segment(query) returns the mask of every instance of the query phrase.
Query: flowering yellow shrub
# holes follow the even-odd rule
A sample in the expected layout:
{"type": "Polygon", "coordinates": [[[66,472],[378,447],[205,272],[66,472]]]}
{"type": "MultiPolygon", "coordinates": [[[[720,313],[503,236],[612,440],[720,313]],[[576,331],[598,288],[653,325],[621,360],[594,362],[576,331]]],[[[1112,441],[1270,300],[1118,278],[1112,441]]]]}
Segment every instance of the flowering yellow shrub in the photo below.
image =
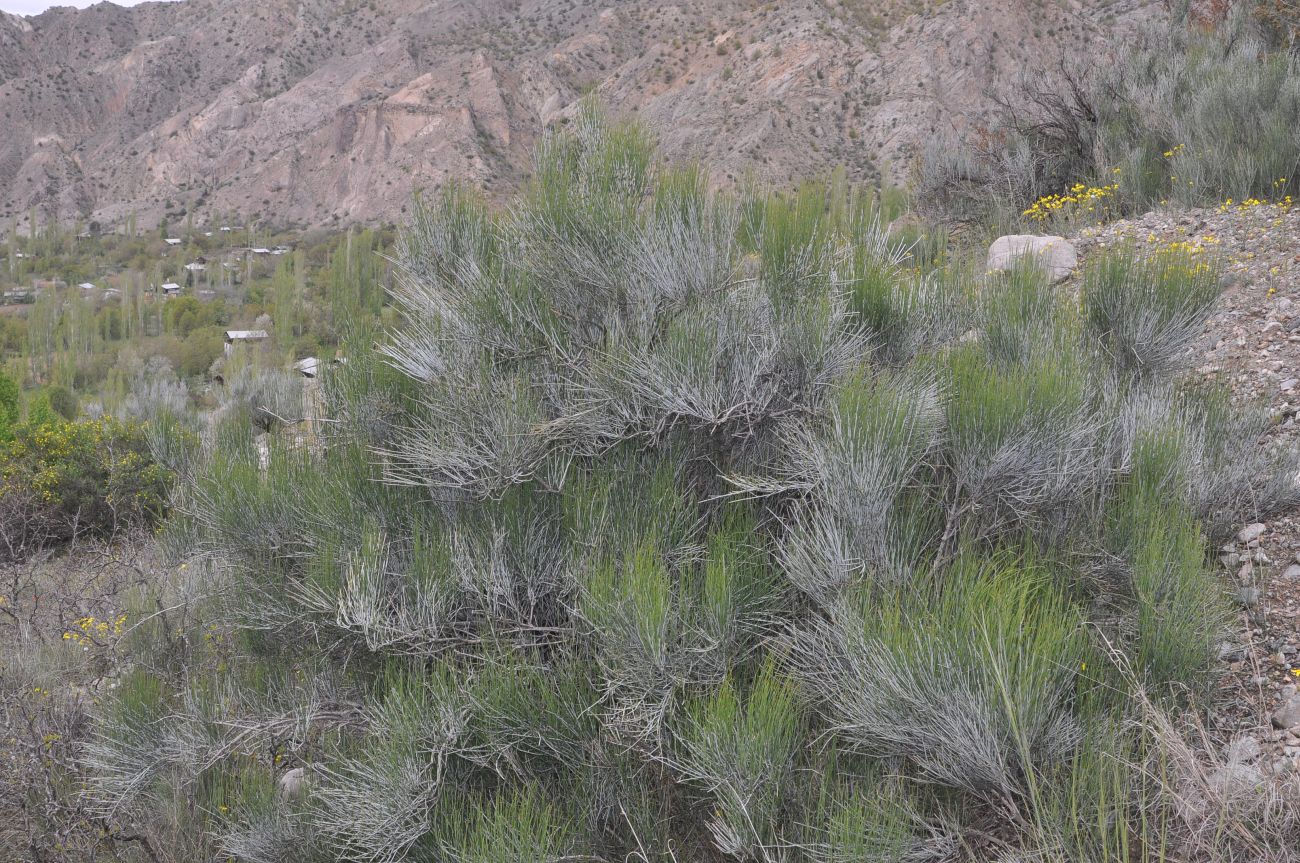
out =
{"type": "MultiPolygon", "coordinates": [[[[1233,212],[1245,213],[1265,208],[1272,208],[1282,214],[1289,212],[1293,205],[1293,197],[1289,194],[1272,201],[1253,197],[1238,201],[1230,198],[1225,200],[1218,208],[1218,212],[1222,213],[1233,212]]],[[[1281,178],[1274,183],[1275,188],[1284,187],[1287,182],[1286,178],[1281,178]]]]}
{"type": "Polygon", "coordinates": [[[1021,214],[1037,222],[1045,222],[1057,216],[1076,216],[1082,214],[1104,214],[1108,208],[1106,199],[1114,197],[1119,188],[1119,184],[1115,183],[1105,186],[1091,186],[1078,182],[1064,194],[1055,194],[1042,197],[1021,214]]]}
{"type": "Polygon", "coordinates": [[[74,622],[74,628],[63,633],[62,639],[84,647],[93,646],[102,646],[122,635],[127,615],[123,613],[111,621],[98,619],[93,616],[85,616],[74,622]]]}
{"type": "Polygon", "coordinates": [[[74,422],[28,423],[17,428],[11,440],[0,443],[0,494],[28,503],[5,513],[16,522],[0,524],[13,537],[24,531],[52,540],[65,539],[80,533],[108,534],[156,519],[161,514],[172,478],[170,472],[154,462],[142,426],[107,418],[74,422]]]}
{"type": "Polygon", "coordinates": [[[1211,272],[1214,268],[1212,264],[1203,259],[1202,254],[1205,248],[1201,244],[1176,241],[1157,252],[1157,259],[1166,276],[1180,278],[1191,278],[1211,272]]]}

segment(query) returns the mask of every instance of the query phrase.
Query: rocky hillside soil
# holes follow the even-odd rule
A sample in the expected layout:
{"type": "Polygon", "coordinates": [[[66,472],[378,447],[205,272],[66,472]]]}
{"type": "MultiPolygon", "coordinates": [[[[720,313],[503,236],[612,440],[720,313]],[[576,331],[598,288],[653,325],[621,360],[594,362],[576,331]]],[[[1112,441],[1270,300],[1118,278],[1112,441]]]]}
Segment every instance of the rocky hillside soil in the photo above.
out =
{"type": "Polygon", "coordinates": [[[460,180],[504,198],[528,174],[530,148],[542,130],[571,116],[582,96],[594,92],[617,115],[644,118],[672,160],[700,160],[720,186],[750,174],[781,186],[844,164],[853,180],[903,179],[926,141],[944,133],[977,134],[991,105],[989,94],[1030,71],[1053,66],[1065,48],[1103,57],[1119,33],[1163,6],[1158,0],[684,0],[369,0],[188,0],[123,8],[106,2],[81,11],[60,7],[30,19],[0,13],[0,223],[29,218],[118,222],[134,211],[143,227],[167,218],[230,216],[314,225],[400,219],[413,191],[460,180]]]}
{"type": "MultiPolygon", "coordinates": [[[[1226,381],[1240,401],[1264,401],[1276,421],[1264,445],[1300,449],[1300,211],[1286,204],[1250,202],[1176,213],[1156,212],[1084,231],[1075,240],[1081,256],[1118,243],[1133,243],[1140,247],[1185,243],[1222,263],[1225,290],[1203,336],[1197,373],[1207,379],[1226,381]]],[[[1239,609],[1236,638],[1223,644],[1225,707],[1214,723],[1232,746],[1233,757],[1275,774],[1300,770],[1300,512],[1296,510],[1259,524],[1242,525],[1235,540],[1221,548],[1218,559],[1233,586],[1239,609]]]]}

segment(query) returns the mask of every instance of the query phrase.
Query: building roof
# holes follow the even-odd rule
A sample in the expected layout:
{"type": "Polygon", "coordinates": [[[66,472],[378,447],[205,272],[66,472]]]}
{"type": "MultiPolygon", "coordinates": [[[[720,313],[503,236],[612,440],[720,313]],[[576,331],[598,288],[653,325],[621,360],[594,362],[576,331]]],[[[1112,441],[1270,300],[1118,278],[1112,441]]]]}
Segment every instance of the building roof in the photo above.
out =
{"type": "Polygon", "coordinates": [[[181,290],[181,286],[176,283],[165,283],[161,285],[161,289],[166,292],[172,292],[181,290]]]}
{"type": "Polygon", "coordinates": [[[235,341],[258,340],[269,338],[268,332],[264,330],[232,330],[225,332],[225,337],[227,341],[235,341]]]}
{"type": "Polygon", "coordinates": [[[292,367],[306,377],[313,378],[317,376],[320,364],[320,361],[315,357],[308,357],[294,363],[292,367]]]}
{"type": "Polygon", "coordinates": [[[95,290],[97,286],[92,283],[87,282],[85,283],[81,283],[77,286],[83,290],[95,290]]]}
{"type": "Polygon", "coordinates": [[[185,269],[192,272],[200,272],[206,270],[206,264],[194,262],[185,265],[185,269]]]}
{"type": "Polygon", "coordinates": [[[165,238],[164,242],[169,245],[178,245],[182,243],[182,239],[178,238],[165,238]]]}

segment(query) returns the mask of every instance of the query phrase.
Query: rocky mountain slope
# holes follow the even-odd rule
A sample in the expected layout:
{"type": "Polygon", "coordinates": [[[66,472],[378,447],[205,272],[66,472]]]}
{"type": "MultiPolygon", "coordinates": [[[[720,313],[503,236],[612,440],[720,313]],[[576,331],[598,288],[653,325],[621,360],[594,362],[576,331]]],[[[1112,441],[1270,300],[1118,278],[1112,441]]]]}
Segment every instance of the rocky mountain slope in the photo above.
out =
{"type": "Polygon", "coordinates": [[[749,174],[781,184],[843,164],[855,178],[904,177],[923,142],[940,132],[977,128],[991,87],[1050,63],[1064,47],[1102,52],[1111,35],[1159,3],[1143,0],[684,0],[188,0],[123,8],[105,2],[81,11],[60,7],[33,18],[0,15],[0,220],[92,219],[111,224],[136,211],[142,225],[185,213],[230,214],[284,223],[320,224],[398,219],[413,190],[462,179],[503,195],[526,175],[531,144],[543,129],[570,116],[582,96],[594,90],[615,114],[640,116],[654,129],[670,159],[700,158],[720,185],[749,174]]]}

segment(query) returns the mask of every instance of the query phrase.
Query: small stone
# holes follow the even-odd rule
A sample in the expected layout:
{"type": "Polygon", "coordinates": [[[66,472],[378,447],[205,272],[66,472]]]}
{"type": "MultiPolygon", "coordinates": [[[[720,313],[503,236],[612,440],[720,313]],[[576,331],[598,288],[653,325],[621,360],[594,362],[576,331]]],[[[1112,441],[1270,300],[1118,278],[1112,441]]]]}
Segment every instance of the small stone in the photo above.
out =
{"type": "Polygon", "coordinates": [[[1252,608],[1259,604],[1260,596],[1260,592],[1258,588],[1252,587],[1242,587],[1237,592],[1237,598],[1241,605],[1246,608],[1252,608]]]}
{"type": "Polygon", "coordinates": [[[1248,543],[1259,538],[1267,529],[1263,523],[1253,523],[1242,528],[1237,535],[1238,542],[1248,543]]]}
{"type": "Polygon", "coordinates": [[[1287,580],[1295,580],[1300,579],[1300,564],[1291,564],[1282,572],[1281,577],[1287,580]]]}
{"type": "Polygon", "coordinates": [[[1221,291],[1227,291],[1244,282],[1242,277],[1239,273],[1232,271],[1228,271],[1221,276],[1219,280],[1219,287],[1221,291]]]}
{"type": "Polygon", "coordinates": [[[1284,730],[1300,727],[1300,696],[1292,695],[1276,709],[1272,715],[1271,720],[1274,727],[1284,730]]]}
{"type": "Polygon", "coordinates": [[[1245,649],[1241,646],[1227,641],[1223,641],[1219,647],[1219,658],[1225,660],[1230,660],[1239,659],[1245,655],[1245,649]]]}
{"type": "Polygon", "coordinates": [[[1252,561],[1257,564],[1267,564],[1272,562],[1265,552],[1261,550],[1257,550],[1251,557],[1252,561]]]}
{"type": "Polygon", "coordinates": [[[1226,569],[1231,570],[1239,564],[1240,560],[1240,555],[1235,552],[1220,555],[1219,559],[1226,569]]]}

